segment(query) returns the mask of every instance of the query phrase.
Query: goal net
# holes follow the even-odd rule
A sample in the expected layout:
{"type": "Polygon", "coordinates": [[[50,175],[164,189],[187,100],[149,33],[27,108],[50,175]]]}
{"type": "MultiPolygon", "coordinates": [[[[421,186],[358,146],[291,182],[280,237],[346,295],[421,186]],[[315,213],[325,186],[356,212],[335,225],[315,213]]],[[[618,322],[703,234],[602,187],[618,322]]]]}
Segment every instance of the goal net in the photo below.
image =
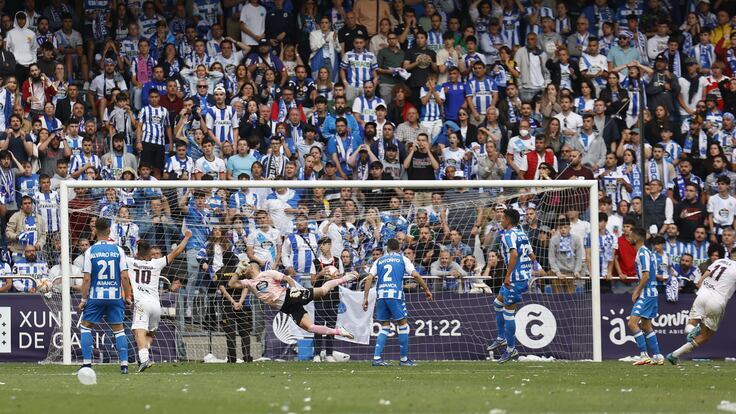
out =
{"type": "MultiPolygon", "coordinates": [[[[59,265],[51,290],[44,295],[51,312],[59,314],[61,344],[50,348],[47,361],[71,364],[81,361],[78,309],[84,251],[95,242],[94,223],[100,217],[111,219],[111,240],[135,257],[139,239],[151,243],[153,257],[170,253],[181,240],[185,228],[195,233],[181,254],[162,271],[159,287],[162,315],[151,353],[155,362],[176,361],[232,362],[262,358],[281,360],[370,360],[380,324],[373,319],[373,299],[368,312],[362,310],[364,279],[371,265],[383,252],[386,241],[394,237],[433,291],[434,301],[429,301],[408,274],[403,282],[411,331],[410,352],[414,360],[481,360],[490,358],[487,346],[497,335],[493,301],[503,283],[506,270],[501,243],[501,219],[506,208],[520,211],[522,229],[526,234],[536,257],[530,288],[517,309],[517,344],[521,354],[572,360],[601,359],[600,334],[597,183],[593,181],[450,181],[164,181],[62,182],[61,245],[46,258],[50,266],[59,265]],[[305,307],[315,323],[348,328],[356,337],[354,341],[332,340],[300,330],[289,317],[260,303],[256,298],[226,285],[244,259],[290,275],[305,288],[321,285],[330,275],[324,269],[333,264],[341,273],[356,272],[360,278],[305,307]]],[[[110,328],[102,324],[94,330],[95,361],[118,361],[110,328]]],[[[133,309],[127,309],[126,321],[131,363],[136,359],[135,343],[130,329],[133,309]]],[[[383,356],[398,357],[398,341],[390,338],[383,356]]]]}

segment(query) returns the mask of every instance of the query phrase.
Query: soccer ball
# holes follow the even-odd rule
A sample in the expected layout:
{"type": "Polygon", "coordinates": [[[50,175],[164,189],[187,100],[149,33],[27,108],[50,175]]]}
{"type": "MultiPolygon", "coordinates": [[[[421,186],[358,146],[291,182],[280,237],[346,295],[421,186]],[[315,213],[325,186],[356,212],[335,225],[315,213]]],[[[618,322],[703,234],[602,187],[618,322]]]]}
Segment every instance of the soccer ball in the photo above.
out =
{"type": "Polygon", "coordinates": [[[337,276],[339,273],[339,271],[337,267],[333,266],[327,266],[325,269],[330,276],[333,277],[337,276]]]}
{"type": "Polygon", "coordinates": [[[38,282],[36,290],[41,294],[45,294],[50,292],[53,286],[53,283],[48,279],[44,279],[39,282],[38,282]]]}
{"type": "Polygon", "coordinates": [[[96,372],[92,368],[88,367],[82,367],[77,373],[77,377],[80,383],[84,385],[94,385],[97,383],[96,372]]]}

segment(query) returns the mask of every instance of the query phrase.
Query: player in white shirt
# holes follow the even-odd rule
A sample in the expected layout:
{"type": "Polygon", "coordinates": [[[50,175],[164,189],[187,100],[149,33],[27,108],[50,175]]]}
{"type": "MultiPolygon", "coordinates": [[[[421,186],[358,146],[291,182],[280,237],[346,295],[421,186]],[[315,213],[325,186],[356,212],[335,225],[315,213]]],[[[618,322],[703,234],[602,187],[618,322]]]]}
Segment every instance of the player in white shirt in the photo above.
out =
{"type": "Polygon", "coordinates": [[[698,289],[696,298],[689,313],[690,319],[685,329],[687,333],[687,343],[665,357],[671,364],[678,364],[681,356],[690,352],[707,342],[717,331],[725,311],[726,305],[736,290],[736,262],[732,260],[736,252],[735,248],[731,253],[731,258],[720,259],[712,263],[697,283],[698,289]]]}
{"type": "Polygon", "coordinates": [[[127,261],[134,298],[134,314],[131,329],[134,334],[138,350],[139,363],[138,372],[142,372],[153,364],[148,355],[160,320],[161,310],[159,295],[159,280],[162,269],[174,261],[179,254],[183,252],[186,245],[192,234],[188,229],[183,238],[169,256],[151,259],[151,245],[145,240],[138,241],[138,250],[136,258],[127,257],[127,261]]]}
{"type": "Polygon", "coordinates": [[[708,224],[710,228],[710,234],[717,238],[711,241],[712,243],[721,239],[718,237],[722,235],[725,228],[731,228],[734,223],[736,212],[736,198],[729,194],[729,190],[731,181],[728,176],[724,175],[717,178],[717,183],[718,193],[710,197],[707,204],[708,220],[708,224]]]}
{"type": "Polygon", "coordinates": [[[263,210],[258,210],[255,215],[256,222],[258,227],[248,235],[246,242],[247,255],[250,260],[258,264],[262,270],[277,268],[279,263],[276,261],[281,259],[281,233],[270,225],[270,219],[268,213],[263,210]]]}

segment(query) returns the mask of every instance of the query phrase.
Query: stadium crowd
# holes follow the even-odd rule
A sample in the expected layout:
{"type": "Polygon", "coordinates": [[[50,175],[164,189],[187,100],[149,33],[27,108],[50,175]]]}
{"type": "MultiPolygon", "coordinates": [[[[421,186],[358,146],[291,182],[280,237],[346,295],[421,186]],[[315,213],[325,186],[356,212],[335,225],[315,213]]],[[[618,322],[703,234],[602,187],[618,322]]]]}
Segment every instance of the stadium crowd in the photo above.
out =
{"type": "Polygon", "coordinates": [[[498,248],[499,224],[504,208],[518,209],[539,261],[535,273],[553,277],[553,291],[573,291],[589,275],[590,213],[586,198],[576,191],[502,192],[498,189],[443,189],[442,180],[558,180],[597,179],[600,183],[601,275],[614,292],[631,291],[635,284],[634,249],[622,235],[636,225],[647,228],[661,264],[659,275],[674,301],[679,291],[692,291],[699,267],[734,247],[736,106],[736,45],[736,8],[732,2],[647,0],[572,2],[504,0],[393,0],[264,0],[48,1],[25,0],[14,9],[0,0],[0,189],[4,270],[0,291],[33,292],[36,284],[16,274],[44,278],[59,272],[59,183],[64,180],[283,180],[283,186],[273,189],[205,190],[109,189],[76,188],[70,196],[71,226],[75,265],[94,238],[94,220],[99,216],[113,218],[112,238],[134,254],[137,240],[148,240],[164,256],[181,237],[182,225],[195,233],[187,245],[185,263],[174,271],[172,289],[201,286],[223,274],[240,256],[300,277],[303,285],[317,284],[330,275],[323,269],[330,264],[359,272],[379,256],[385,241],[395,237],[422,274],[431,275],[435,291],[496,291],[504,277],[504,263],[498,248]],[[436,190],[327,188],[290,189],[290,180],[334,181],[345,180],[438,180],[436,190]]]}

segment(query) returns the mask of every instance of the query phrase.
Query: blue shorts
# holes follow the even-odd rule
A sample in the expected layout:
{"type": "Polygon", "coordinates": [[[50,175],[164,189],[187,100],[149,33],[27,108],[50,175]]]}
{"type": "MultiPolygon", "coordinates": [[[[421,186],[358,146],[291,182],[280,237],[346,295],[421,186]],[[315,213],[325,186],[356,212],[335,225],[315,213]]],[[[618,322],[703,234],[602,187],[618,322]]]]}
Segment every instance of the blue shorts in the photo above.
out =
{"type": "Polygon", "coordinates": [[[125,308],[125,303],[123,299],[113,300],[89,299],[83,311],[82,320],[88,322],[97,324],[103,321],[103,317],[108,324],[122,324],[124,320],[125,308]]]}
{"type": "Polygon", "coordinates": [[[375,307],[375,319],[378,321],[398,321],[407,318],[408,314],[406,308],[406,304],[404,300],[394,299],[377,299],[375,307]]]}
{"type": "Polygon", "coordinates": [[[632,307],[631,316],[636,316],[647,319],[651,319],[655,318],[658,314],[658,297],[650,297],[646,298],[639,298],[632,307]]]}
{"type": "Polygon", "coordinates": [[[505,284],[500,288],[499,293],[503,300],[504,305],[512,305],[516,304],[520,302],[522,298],[522,294],[528,290],[528,281],[518,281],[511,283],[511,288],[507,288],[505,284]]]}

